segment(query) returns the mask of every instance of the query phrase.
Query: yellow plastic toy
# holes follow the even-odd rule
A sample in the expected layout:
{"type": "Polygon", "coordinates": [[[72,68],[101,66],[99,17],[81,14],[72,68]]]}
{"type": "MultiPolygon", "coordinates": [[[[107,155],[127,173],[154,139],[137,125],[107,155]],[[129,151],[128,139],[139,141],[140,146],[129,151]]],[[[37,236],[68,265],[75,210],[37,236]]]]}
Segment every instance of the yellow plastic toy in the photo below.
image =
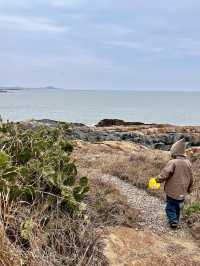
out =
{"type": "Polygon", "coordinates": [[[160,183],[157,183],[156,179],[154,178],[152,178],[149,180],[148,189],[155,190],[159,190],[160,188],[160,183]]]}

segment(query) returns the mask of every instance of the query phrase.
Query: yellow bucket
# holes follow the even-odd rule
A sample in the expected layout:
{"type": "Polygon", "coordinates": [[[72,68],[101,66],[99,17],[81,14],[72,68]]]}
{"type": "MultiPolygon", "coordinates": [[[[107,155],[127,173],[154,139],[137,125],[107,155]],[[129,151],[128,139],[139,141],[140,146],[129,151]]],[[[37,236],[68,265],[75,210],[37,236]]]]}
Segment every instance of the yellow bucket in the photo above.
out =
{"type": "Polygon", "coordinates": [[[160,183],[157,183],[156,179],[154,178],[152,178],[149,180],[148,189],[155,190],[159,190],[160,188],[160,183]]]}

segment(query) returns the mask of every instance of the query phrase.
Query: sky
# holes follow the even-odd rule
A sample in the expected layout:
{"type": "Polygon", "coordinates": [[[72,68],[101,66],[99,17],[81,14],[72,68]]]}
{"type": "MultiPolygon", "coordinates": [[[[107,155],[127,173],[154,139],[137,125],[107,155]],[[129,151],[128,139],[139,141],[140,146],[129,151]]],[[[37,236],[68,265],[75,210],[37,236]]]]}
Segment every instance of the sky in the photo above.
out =
{"type": "Polygon", "coordinates": [[[0,86],[25,86],[30,87],[53,86],[68,89],[125,90],[200,90],[200,0],[192,0],[90,0],[0,0],[0,86]]]}

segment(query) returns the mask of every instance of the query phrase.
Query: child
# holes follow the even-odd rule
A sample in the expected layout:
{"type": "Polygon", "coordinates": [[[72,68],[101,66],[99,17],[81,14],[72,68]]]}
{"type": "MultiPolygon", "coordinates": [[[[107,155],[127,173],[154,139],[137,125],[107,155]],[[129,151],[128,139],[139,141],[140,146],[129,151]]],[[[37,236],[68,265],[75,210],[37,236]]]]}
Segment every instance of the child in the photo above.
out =
{"type": "Polygon", "coordinates": [[[155,180],[160,183],[165,182],[164,191],[165,189],[167,203],[166,208],[166,214],[171,228],[177,228],[179,221],[181,208],[184,202],[186,194],[191,193],[193,182],[193,177],[192,173],[191,164],[185,155],[185,149],[186,147],[184,139],[181,139],[172,146],[170,151],[172,159],[170,160],[162,171],[160,176],[155,180]]]}

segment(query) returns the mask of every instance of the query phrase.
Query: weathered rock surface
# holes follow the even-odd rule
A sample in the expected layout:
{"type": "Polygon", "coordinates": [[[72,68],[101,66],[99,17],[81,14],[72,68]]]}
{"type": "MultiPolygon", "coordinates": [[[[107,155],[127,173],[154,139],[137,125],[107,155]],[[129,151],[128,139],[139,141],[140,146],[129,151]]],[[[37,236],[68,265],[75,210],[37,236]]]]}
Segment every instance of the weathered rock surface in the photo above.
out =
{"type": "Polygon", "coordinates": [[[102,119],[101,121],[97,123],[96,127],[100,127],[121,126],[134,126],[143,125],[152,126],[156,124],[148,124],[140,122],[127,122],[123,120],[119,119],[102,119]]]}
{"type": "Polygon", "coordinates": [[[127,141],[147,146],[147,147],[165,150],[169,150],[172,144],[178,140],[184,137],[188,143],[188,147],[200,146],[200,128],[187,128],[187,132],[184,127],[180,128],[180,127],[167,128],[162,128],[162,130],[159,128],[143,128],[139,126],[135,127],[104,127],[98,128],[94,127],[83,126],[79,127],[73,127],[72,133],[72,137],[76,139],[93,142],[104,141],[121,141],[119,140],[127,141]]]}
{"type": "MultiPolygon", "coordinates": [[[[124,122],[123,120],[111,119],[104,119],[97,124],[97,126],[87,126],[83,124],[79,123],[70,123],[71,129],[69,136],[73,139],[79,139],[85,141],[93,142],[106,141],[121,141],[121,140],[135,143],[147,146],[147,147],[164,150],[169,150],[172,144],[181,138],[185,138],[188,143],[188,147],[195,147],[200,146],[200,126],[178,126],[159,124],[146,124],[138,122],[124,122]]],[[[45,119],[41,120],[32,120],[24,122],[25,126],[34,127],[38,125],[46,125],[51,127],[55,127],[58,122],[53,120],[45,119]]]]}

